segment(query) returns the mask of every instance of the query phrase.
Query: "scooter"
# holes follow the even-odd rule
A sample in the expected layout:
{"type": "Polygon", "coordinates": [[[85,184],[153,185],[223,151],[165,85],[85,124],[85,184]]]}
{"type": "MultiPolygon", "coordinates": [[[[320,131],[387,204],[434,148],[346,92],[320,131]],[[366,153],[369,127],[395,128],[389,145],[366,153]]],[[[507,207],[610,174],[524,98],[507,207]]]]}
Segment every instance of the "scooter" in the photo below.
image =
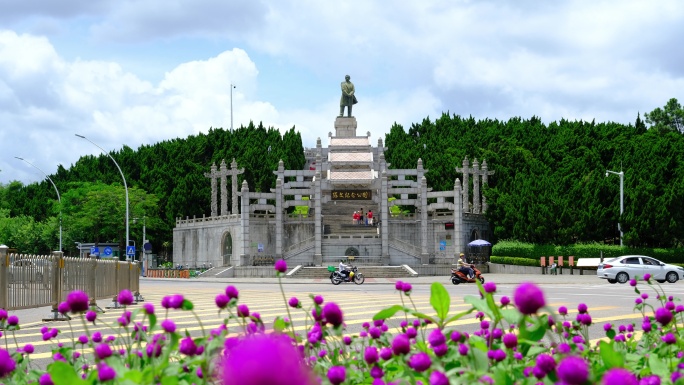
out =
{"type": "Polygon", "coordinates": [[[458,269],[451,269],[451,280],[452,284],[457,285],[461,283],[475,283],[478,279],[481,283],[485,283],[485,278],[482,276],[480,271],[474,265],[470,265],[474,272],[474,276],[471,278],[469,277],[458,269]]]}
{"type": "Polygon", "coordinates": [[[331,271],[330,278],[332,285],[338,285],[343,282],[348,283],[353,282],[358,285],[363,284],[365,280],[365,278],[362,273],[358,273],[357,267],[351,266],[348,276],[345,276],[340,272],[333,267],[328,267],[329,271],[331,271]]]}

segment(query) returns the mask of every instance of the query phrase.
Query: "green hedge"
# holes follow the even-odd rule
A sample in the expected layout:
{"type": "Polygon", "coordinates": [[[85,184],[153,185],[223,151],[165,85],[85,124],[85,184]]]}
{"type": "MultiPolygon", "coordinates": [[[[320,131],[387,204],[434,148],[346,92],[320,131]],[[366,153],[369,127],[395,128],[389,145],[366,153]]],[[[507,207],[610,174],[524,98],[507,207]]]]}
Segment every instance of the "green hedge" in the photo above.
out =
{"type": "Polygon", "coordinates": [[[490,261],[491,263],[511,265],[524,266],[540,266],[540,260],[538,259],[511,257],[495,256],[491,256],[490,261]]]}
{"type": "Polygon", "coordinates": [[[580,258],[599,258],[602,252],[604,258],[608,259],[624,255],[647,255],[655,258],[667,263],[684,263],[684,248],[671,249],[655,248],[632,248],[601,244],[597,243],[589,244],[577,244],[564,246],[548,245],[538,245],[514,241],[500,241],[493,246],[492,251],[493,255],[505,256],[519,258],[534,259],[538,261],[541,256],[574,256],[576,260],[580,258]]]}

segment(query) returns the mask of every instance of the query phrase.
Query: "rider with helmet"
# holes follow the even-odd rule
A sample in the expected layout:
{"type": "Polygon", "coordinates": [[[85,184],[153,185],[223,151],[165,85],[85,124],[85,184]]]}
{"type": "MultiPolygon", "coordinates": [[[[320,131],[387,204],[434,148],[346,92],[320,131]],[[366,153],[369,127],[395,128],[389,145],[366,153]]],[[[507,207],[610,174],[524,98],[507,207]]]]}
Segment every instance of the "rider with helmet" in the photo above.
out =
{"type": "Polygon", "coordinates": [[[464,253],[460,253],[459,258],[457,262],[457,265],[459,269],[459,271],[466,275],[467,278],[472,279],[474,276],[474,271],[471,266],[473,265],[467,263],[464,253]]]}
{"type": "Polygon", "coordinates": [[[350,266],[349,266],[345,264],[343,259],[341,259],[339,265],[338,264],[338,269],[341,275],[344,277],[345,281],[349,279],[349,272],[350,266]]]}

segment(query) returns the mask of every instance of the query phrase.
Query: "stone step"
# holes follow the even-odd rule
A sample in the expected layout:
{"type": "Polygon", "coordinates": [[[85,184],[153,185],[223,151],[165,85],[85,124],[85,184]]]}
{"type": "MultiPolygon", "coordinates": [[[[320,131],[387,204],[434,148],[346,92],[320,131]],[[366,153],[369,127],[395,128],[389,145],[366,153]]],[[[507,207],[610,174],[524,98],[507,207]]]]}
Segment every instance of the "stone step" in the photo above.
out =
{"type": "MultiPolygon", "coordinates": [[[[412,276],[407,270],[400,266],[358,266],[358,272],[363,274],[367,278],[406,278],[412,276]]],[[[308,278],[313,279],[317,278],[321,279],[325,279],[329,278],[330,274],[326,267],[304,267],[298,270],[291,278],[308,278]]]]}

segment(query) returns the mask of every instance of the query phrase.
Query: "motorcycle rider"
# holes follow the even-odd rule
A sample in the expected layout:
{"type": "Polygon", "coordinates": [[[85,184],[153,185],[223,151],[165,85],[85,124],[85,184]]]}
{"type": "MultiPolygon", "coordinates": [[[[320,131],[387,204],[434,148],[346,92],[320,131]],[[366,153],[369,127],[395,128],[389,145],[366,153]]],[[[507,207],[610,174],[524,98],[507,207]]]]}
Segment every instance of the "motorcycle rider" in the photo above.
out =
{"type": "Polygon", "coordinates": [[[464,253],[460,253],[459,258],[457,262],[457,265],[459,269],[459,271],[466,275],[467,278],[472,279],[474,276],[474,271],[471,266],[471,264],[468,264],[465,258],[465,257],[464,253]]]}
{"type": "Polygon", "coordinates": [[[341,259],[339,264],[338,267],[340,274],[344,277],[345,281],[348,281],[349,279],[349,272],[350,266],[347,265],[343,262],[345,261],[341,259]]]}

